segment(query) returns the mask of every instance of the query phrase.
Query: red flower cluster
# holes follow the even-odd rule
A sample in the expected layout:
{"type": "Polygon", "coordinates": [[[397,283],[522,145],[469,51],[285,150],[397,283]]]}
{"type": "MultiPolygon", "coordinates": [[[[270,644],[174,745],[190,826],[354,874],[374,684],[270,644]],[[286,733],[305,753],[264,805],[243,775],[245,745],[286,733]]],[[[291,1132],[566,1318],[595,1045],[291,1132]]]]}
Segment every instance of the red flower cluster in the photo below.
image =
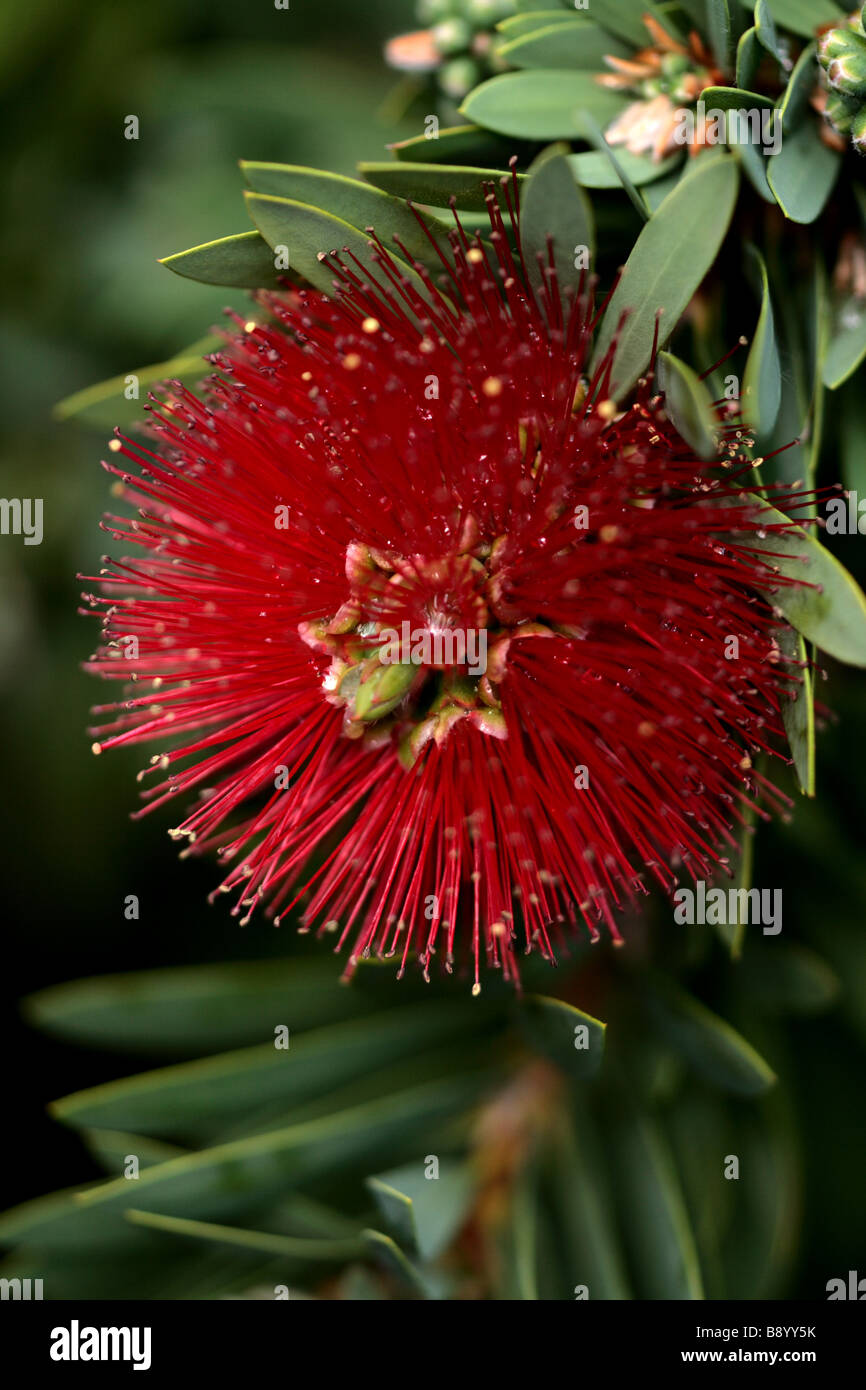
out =
{"type": "Polygon", "coordinates": [[[92,605],[103,615],[103,644],[88,668],[108,679],[134,682],[128,699],[101,707],[96,748],[153,740],[148,808],[198,795],[174,836],[189,841],[186,853],[217,851],[245,922],[259,902],[277,921],[301,903],[301,925],[354,940],[349,970],[363,953],[444,959],[448,969],[471,942],[476,990],[482,958],[515,978],[517,948],[552,954],[582,919],[594,939],[601,924],[617,939],[616,913],[654,880],[670,892],[680,872],[706,878],[717,870],[761,788],[752,757],[781,740],[780,702],[798,676],[780,657],[774,634],[780,622],[757,589],[766,583],[773,544],[754,541],[763,521],[746,492],[735,423],[724,427],[723,464],[703,465],[677,434],[645,382],[624,410],[610,401],[610,358],[590,379],[591,295],[560,298],[552,268],[539,299],[528,291],[494,204],[491,252],[457,230],[440,288],[419,292],[380,246],[375,276],[346,254],[332,257],[341,291],[264,296],[265,324],[237,324],[203,402],[177,385],[153,409],[154,451],[126,438],[112,441],[116,493],[138,510],[104,525],[132,557],[106,561],[92,605]],[[474,666],[457,639],[475,637],[474,666]]]}

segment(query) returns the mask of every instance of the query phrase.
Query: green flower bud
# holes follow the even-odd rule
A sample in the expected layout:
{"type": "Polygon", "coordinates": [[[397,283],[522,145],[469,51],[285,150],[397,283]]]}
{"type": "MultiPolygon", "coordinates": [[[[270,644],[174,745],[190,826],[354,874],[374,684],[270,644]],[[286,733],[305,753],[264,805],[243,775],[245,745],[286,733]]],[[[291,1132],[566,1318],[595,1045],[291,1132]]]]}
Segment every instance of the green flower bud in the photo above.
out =
{"type": "Polygon", "coordinates": [[[476,62],[467,57],[455,59],[445,64],[440,70],[438,76],[439,85],[445,94],[453,99],[458,100],[466,96],[482,79],[482,71],[476,62]]]}
{"type": "Polygon", "coordinates": [[[827,75],[828,82],[835,91],[849,95],[866,96],[866,37],[851,31],[833,30],[826,35],[819,54],[819,60],[827,75]]]}
{"type": "Polygon", "coordinates": [[[416,13],[420,22],[425,25],[432,25],[459,14],[461,6],[458,0],[418,0],[416,13]]]}
{"type": "Polygon", "coordinates": [[[467,20],[479,29],[492,29],[502,16],[500,12],[502,7],[497,0],[464,0],[463,13],[467,20]]]}
{"type": "Polygon", "coordinates": [[[666,53],[661,60],[661,70],[664,75],[670,77],[675,77],[691,70],[691,65],[687,56],[675,53],[666,53]]]}
{"type": "Polygon", "coordinates": [[[368,663],[356,695],[354,711],[354,717],[368,723],[383,718],[397,707],[409,690],[419,671],[418,667],[409,663],[381,664],[377,655],[368,663]]]}
{"type": "Polygon", "coordinates": [[[866,155],[866,105],[864,105],[853,119],[851,126],[852,144],[859,154],[866,155]]]}
{"type": "Polygon", "coordinates": [[[846,134],[850,132],[853,118],[859,109],[859,104],[831,91],[828,95],[824,113],[829,122],[840,134],[846,134]]]}
{"type": "Polygon", "coordinates": [[[462,19],[453,18],[445,20],[434,27],[432,32],[433,42],[437,50],[441,55],[446,56],[464,52],[468,49],[472,39],[472,32],[468,24],[462,19]]]}

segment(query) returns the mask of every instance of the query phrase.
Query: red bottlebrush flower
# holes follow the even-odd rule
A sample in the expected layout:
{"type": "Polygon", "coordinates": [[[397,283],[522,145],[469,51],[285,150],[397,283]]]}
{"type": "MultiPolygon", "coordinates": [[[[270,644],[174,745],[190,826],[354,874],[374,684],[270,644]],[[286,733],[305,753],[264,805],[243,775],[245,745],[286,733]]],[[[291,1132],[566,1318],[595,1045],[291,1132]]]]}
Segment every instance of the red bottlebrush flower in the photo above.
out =
{"type": "Polygon", "coordinates": [[[129,699],[100,707],[95,749],[152,740],[148,808],[199,796],[173,836],[190,841],[185,853],[217,852],[244,922],[258,905],[277,920],[301,903],[301,926],[353,940],[349,969],[368,953],[452,961],[471,952],[477,991],[481,958],[515,978],[518,948],[550,954],[583,921],[594,939],[602,925],[619,941],[615,915],[652,881],[671,892],[681,870],[697,879],[717,872],[748,807],[769,790],[752,766],[754,753],[782,746],[781,700],[797,681],[774,640],[780,621],[758,591],[769,582],[773,540],[755,541],[765,520],[748,492],[734,425],[723,427],[725,463],[702,464],[678,435],[645,381],[624,410],[611,402],[611,358],[590,377],[591,295],[559,296],[552,267],[540,302],[527,288],[492,199],[494,253],[457,230],[442,294],[419,265],[426,298],[379,246],[375,274],[334,253],[340,291],[262,296],[269,320],[230,336],[204,403],[177,385],[153,409],[154,450],[118,437],[108,469],[138,513],[103,523],[132,558],[106,561],[92,605],[103,615],[104,642],[88,668],[109,680],[134,680],[129,699]]]}

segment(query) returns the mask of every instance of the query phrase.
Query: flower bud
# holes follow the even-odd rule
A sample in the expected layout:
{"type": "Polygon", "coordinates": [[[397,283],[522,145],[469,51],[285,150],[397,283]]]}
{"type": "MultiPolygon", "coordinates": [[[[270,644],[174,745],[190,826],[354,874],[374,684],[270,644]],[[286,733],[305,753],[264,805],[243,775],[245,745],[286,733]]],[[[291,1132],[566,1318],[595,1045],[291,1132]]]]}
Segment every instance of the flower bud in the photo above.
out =
{"type": "Polygon", "coordinates": [[[832,30],[823,38],[818,58],[826,73],[829,84],[835,91],[845,95],[866,97],[866,37],[853,31],[832,30]]]}
{"type": "Polygon", "coordinates": [[[860,108],[851,125],[852,144],[859,154],[866,155],[866,104],[860,108]]]}
{"type": "Polygon", "coordinates": [[[434,43],[438,52],[444,56],[448,56],[463,52],[469,48],[472,37],[472,31],[463,19],[447,19],[434,27],[432,33],[434,43]]]}

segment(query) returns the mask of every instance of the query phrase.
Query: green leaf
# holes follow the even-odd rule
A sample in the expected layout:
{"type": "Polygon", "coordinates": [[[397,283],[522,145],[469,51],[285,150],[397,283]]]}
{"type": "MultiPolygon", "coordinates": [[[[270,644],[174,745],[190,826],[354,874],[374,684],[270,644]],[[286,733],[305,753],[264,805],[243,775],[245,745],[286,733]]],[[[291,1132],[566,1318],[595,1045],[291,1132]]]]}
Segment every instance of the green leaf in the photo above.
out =
{"type": "Polygon", "coordinates": [[[785,56],[780,47],[771,9],[766,0],[757,0],[754,11],[756,29],[758,40],[762,46],[784,68],[785,56]]]}
{"type": "MultiPolygon", "coordinates": [[[[413,211],[402,201],[365,182],[300,166],[242,161],[241,170],[254,193],[307,205],[314,210],[324,209],[327,214],[366,234],[371,227],[394,256],[405,261],[408,256],[393,244],[397,236],[409,257],[441,269],[441,261],[413,211]]],[[[429,214],[421,212],[420,217],[435,242],[444,250],[448,250],[448,227],[429,214]]],[[[290,228],[291,222],[287,214],[286,221],[290,228]]]]}
{"type": "Polygon", "coordinates": [[[830,149],[821,141],[817,121],[809,120],[791,133],[784,136],[780,151],[770,162],[768,181],[779,204],[786,216],[792,221],[803,224],[810,224],[820,215],[830,195],[841,165],[841,157],[838,152],[830,149]]]}
{"type": "Polygon", "coordinates": [[[252,1230],[137,1209],[131,1206],[125,1213],[126,1220],[135,1226],[170,1235],[211,1242],[297,1261],[340,1262],[362,1255],[366,1247],[361,1236],[341,1239],[319,1239],[289,1236],[268,1232],[252,1230]]]}
{"type": "Polygon", "coordinates": [[[136,1157],[140,1169],[183,1155],[187,1151],[182,1148],[148,1136],[103,1129],[84,1130],[82,1137],[89,1151],[100,1165],[112,1174],[123,1174],[129,1157],[136,1157]]]}
{"type": "Polygon", "coordinates": [[[737,143],[733,144],[732,148],[753,187],[762,199],[772,205],[776,206],[776,199],[770,187],[767,176],[770,160],[763,152],[760,146],[749,143],[737,143]]]}
{"type": "Polygon", "coordinates": [[[709,390],[690,366],[668,352],[658,354],[657,367],[659,386],[665,395],[665,411],[679,433],[701,459],[709,459],[717,455],[716,430],[716,415],[709,390]]]}
{"type": "Polygon", "coordinates": [[[652,0],[606,0],[591,0],[592,17],[604,27],[633,45],[643,48],[649,44],[649,34],[643,22],[643,15],[648,13],[653,14],[656,8],[652,0]]]}
{"type": "Polygon", "coordinates": [[[857,382],[849,382],[837,399],[839,414],[840,475],[845,489],[857,492],[861,498],[866,497],[866,402],[857,382]]]}
{"type": "MultiPolygon", "coordinates": [[[[244,196],[251,216],[270,244],[288,246],[290,265],[316,288],[329,295],[334,294],[334,282],[339,279],[339,268],[328,259],[328,252],[348,249],[375,277],[377,270],[375,257],[380,254],[367,236],[346,222],[320,209],[289,199],[258,194],[247,190],[244,196]]],[[[391,252],[400,271],[420,294],[426,297],[427,291],[422,279],[400,256],[391,252]]]]}
{"type": "MultiPolygon", "coordinates": [[[[456,1071],[446,1077],[402,1090],[304,1122],[215,1146],[143,1170],[135,1184],[135,1208],[183,1217],[211,1220],[265,1206],[306,1184],[345,1171],[355,1175],[363,1166],[380,1164],[388,1158],[408,1159],[419,1141],[432,1146],[443,1141],[445,1124],[450,1128],[493,1080],[491,1069],[456,1071]]],[[[116,1238],[118,1226],[131,1203],[130,1182],[122,1177],[75,1194],[74,1207],[87,1217],[89,1232],[95,1220],[106,1239],[116,1238]]],[[[0,1217],[0,1240],[19,1239],[33,1224],[29,1214],[17,1209],[0,1217]]],[[[71,1226],[66,1233],[75,1239],[71,1226]]]]}
{"type": "Polygon", "coordinates": [[[586,125],[583,113],[589,113],[602,127],[612,122],[627,104],[620,94],[599,86],[591,73],[553,70],[501,74],[481,84],[466,99],[461,110],[466,117],[501,134],[533,140],[545,140],[585,138],[586,125]]]}
{"type": "MultiPolygon", "coordinates": [[[[624,182],[606,151],[592,151],[569,156],[569,160],[582,187],[598,189],[619,188],[624,182]]],[[[632,185],[638,187],[655,182],[667,175],[682,162],[682,155],[676,154],[657,163],[649,156],[632,154],[620,148],[616,154],[616,164],[632,185]]]]}
{"type": "Polygon", "coordinates": [[[551,1177],[556,1215],[568,1253],[573,1285],[586,1285],[590,1299],[627,1300],[631,1297],[622,1249],[619,1241],[609,1187],[607,1159],[585,1107],[579,1107],[573,1126],[563,1115],[554,1132],[550,1150],[551,1177]]]}
{"type": "Polygon", "coordinates": [[[842,12],[832,0],[767,0],[767,7],[775,22],[783,28],[809,39],[813,38],[818,29],[826,25],[838,24],[842,22],[842,12]]]}
{"type": "Polygon", "coordinates": [[[462,1033],[484,1027],[485,1011],[456,1009],[449,1000],[406,1006],[383,1014],[310,1030],[295,1039],[291,1034],[291,1018],[283,1019],[290,1032],[288,1049],[276,1048],[274,1042],[160,1069],[79,1092],[54,1103],[51,1112],[66,1124],[101,1128],[130,1129],[144,1133],[187,1133],[189,1124],[211,1126],[214,1120],[277,1103],[285,1110],[372,1073],[395,1057],[404,1058],[462,1033]]]}
{"type": "Polygon", "coordinates": [[[714,1014],[691,995],[663,977],[657,976],[645,986],[642,996],[649,1014],[666,1040],[699,1075],[725,1090],[741,1095],[757,1095],[768,1089],[776,1080],[774,1073],[752,1046],[726,1022],[714,1014]]]}
{"type": "Polygon", "coordinates": [[[384,1233],[368,1229],[364,1234],[365,1247],[370,1255],[374,1257],[387,1273],[408,1287],[415,1295],[425,1299],[435,1296],[430,1284],[392,1239],[384,1233]]]}
{"type": "Polygon", "coordinates": [[[150,365],[86,388],[67,397],[56,405],[53,412],[56,419],[63,421],[74,418],[86,425],[106,430],[142,419],[147,390],[165,381],[179,380],[190,389],[214,370],[204,360],[204,355],[225,347],[224,337],[212,334],[195,343],[176,356],[166,361],[150,365]],[[137,385],[138,396],[129,400],[124,393],[137,385]]]}
{"type": "Polygon", "coordinates": [[[784,137],[795,132],[805,121],[814,119],[810,103],[815,87],[816,62],[815,58],[817,45],[813,42],[805,47],[795,65],[778,105],[778,118],[781,122],[784,137]]]}
{"type": "Polygon", "coordinates": [[[736,87],[720,86],[704,88],[701,97],[707,111],[762,110],[775,110],[775,102],[771,97],[736,87]]]}
{"type": "Polygon", "coordinates": [[[731,1150],[740,1160],[740,1179],[730,1182],[736,1202],[722,1248],[728,1296],[749,1301],[783,1298],[787,1274],[798,1245],[802,1210],[802,1176],[799,1171],[797,1132],[780,1095],[774,1094],[757,1113],[751,1107],[737,1116],[736,1140],[731,1150]]]}
{"type": "Polygon", "coordinates": [[[840,991],[840,979],[827,963],[814,952],[800,945],[776,940],[770,945],[762,945],[746,951],[738,975],[739,982],[749,993],[758,1009],[767,1013],[792,1013],[808,1015],[821,1013],[834,1002],[840,991]]]}
{"type": "Polygon", "coordinates": [[[459,126],[440,129],[432,139],[425,134],[392,144],[389,148],[397,160],[412,162],[500,166],[507,165],[509,159],[515,152],[512,141],[504,140],[477,125],[466,124],[459,126]]]}
{"type": "Polygon", "coordinates": [[[598,1020],[562,1000],[539,995],[527,996],[520,1009],[519,1020],[531,1046],[575,1079],[583,1080],[596,1074],[603,1058],[606,1025],[598,1020]]]}
{"type": "Polygon", "coordinates": [[[656,319],[659,315],[659,345],[664,345],[696,289],[712,264],[725,235],[735,205],[738,182],[738,166],[733,157],[722,155],[690,173],[669,193],[637,239],[605,314],[593,359],[593,370],[617,339],[613,373],[614,390],[619,397],[627,393],[650,362],[656,319]],[[630,314],[621,328],[620,319],[628,310],[630,314]]]}
{"type": "Polygon", "coordinates": [[[733,59],[733,43],[730,7],[727,0],[707,0],[706,6],[708,31],[712,50],[721,67],[727,71],[731,67],[733,59]]]}
{"type": "MultiPolygon", "coordinates": [[[[366,162],[359,165],[359,169],[370,183],[396,196],[435,206],[445,207],[453,196],[460,209],[485,211],[485,185],[493,184],[502,203],[501,180],[506,179],[511,186],[512,174],[507,170],[443,164],[392,162],[366,162]]],[[[526,176],[521,174],[517,176],[518,184],[525,184],[526,176]]]]}
{"type": "Polygon", "coordinates": [[[642,221],[647,221],[650,215],[647,204],[630,179],[618,156],[614,152],[594,118],[586,117],[587,133],[586,137],[607,160],[642,221]]]}
{"type": "Polygon", "coordinates": [[[866,358],[866,301],[853,295],[838,305],[834,318],[834,323],[823,364],[823,382],[829,388],[835,390],[851,377],[866,358]]]}
{"type": "MultiPolygon", "coordinates": [[[[735,883],[737,890],[749,891],[753,885],[756,810],[752,805],[745,805],[741,811],[743,821],[739,833],[739,852],[735,883]]],[[[738,960],[742,953],[749,913],[746,902],[738,897],[732,920],[717,924],[717,933],[728,949],[733,960],[738,960]]]]}
{"type": "MultiPolygon", "coordinates": [[[[769,599],[793,627],[822,650],[839,660],[855,666],[866,666],[866,597],[848,571],[808,532],[799,527],[771,533],[768,539],[737,537],[737,545],[754,546],[773,553],[762,557],[776,574],[800,581],[795,587],[768,583],[766,590],[769,599]]],[[[785,515],[755,495],[753,500],[767,526],[788,524],[785,515]]]]}
{"type": "Polygon", "coordinates": [[[703,1298],[703,1287],[695,1241],[674,1166],[660,1130],[649,1117],[628,1109],[611,1124],[605,1148],[613,1160],[618,1177],[617,1211],[627,1240],[636,1288],[636,1296],[645,1299],[699,1300],[703,1298]]]}
{"type": "Polygon", "coordinates": [[[780,359],[776,338],[772,303],[766,265],[760,253],[752,246],[751,251],[757,262],[761,281],[761,307],[758,322],[748,357],[744,376],[742,397],[744,421],[755,431],[758,442],[765,441],[772,431],[779,413],[782,388],[780,359]]]}
{"type": "Polygon", "coordinates": [[[262,1041],[282,1022],[297,1032],[375,1009],[378,1002],[357,988],[348,988],[335,977],[332,960],[305,960],[218,964],[100,976],[51,987],[25,999],[21,1008],[29,1023],[66,1040],[131,1052],[205,1053],[262,1041]]]}
{"type": "Polygon", "coordinates": [[[758,41],[757,29],[753,27],[746,30],[740,38],[737,48],[735,75],[735,86],[740,89],[749,89],[755,81],[762,57],[762,47],[758,41]]]}
{"type": "Polygon", "coordinates": [[[815,796],[815,732],[813,686],[813,676],[808,663],[808,655],[802,635],[787,627],[779,633],[779,644],[786,656],[800,664],[800,671],[790,668],[799,679],[792,696],[782,695],[782,717],[801,792],[810,797],[815,796]]]}
{"type": "Polygon", "coordinates": [[[273,288],[278,286],[285,271],[276,270],[274,252],[257,230],[219,239],[161,259],[160,263],[182,277],[209,284],[239,288],[273,288]]]}
{"type": "Polygon", "coordinates": [[[552,241],[553,262],[556,269],[559,292],[561,296],[570,288],[576,292],[582,279],[586,280],[588,268],[578,269],[575,264],[579,249],[585,247],[588,251],[590,269],[593,265],[595,253],[595,230],[591,203],[577,182],[567,157],[555,146],[543,152],[531,167],[522,200],[520,223],[521,242],[530,283],[540,293],[547,282],[538,258],[546,268],[550,257],[548,238],[552,241]]]}
{"type": "Polygon", "coordinates": [[[366,1183],[375,1198],[385,1220],[396,1236],[410,1251],[417,1251],[424,1261],[434,1259],[446,1248],[464,1221],[476,1191],[476,1180],[467,1165],[448,1158],[439,1159],[438,1174],[434,1177],[427,1177],[427,1162],[420,1160],[392,1171],[367,1178],[366,1183]]]}
{"type": "Polygon", "coordinates": [[[629,47],[597,24],[589,22],[576,22],[576,18],[550,24],[514,38],[498,46],[497,54],[511,66],[518,68],[564,68],[585,69],[595,72],[604,71],[604,59],[607,55],[626,57],[630,52],[629,47]]]}
{"type": "Polygon", "coordinates": [[[530,11],[511,15],[497,23],[495,30],[505,38],[509,39],[518,35],[533,32],[547,27],[551,24],[569,22],[579,25],[587,19],[567,10],[561,4],[558,8],[549,0],[530,11]]]}

